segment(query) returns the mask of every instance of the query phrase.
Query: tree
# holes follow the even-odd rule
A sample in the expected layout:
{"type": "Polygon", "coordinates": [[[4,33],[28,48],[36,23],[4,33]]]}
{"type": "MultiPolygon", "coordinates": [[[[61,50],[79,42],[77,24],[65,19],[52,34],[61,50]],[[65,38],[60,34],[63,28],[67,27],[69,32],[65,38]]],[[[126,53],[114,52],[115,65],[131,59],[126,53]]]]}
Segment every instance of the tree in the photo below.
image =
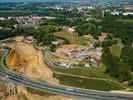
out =
{"type": "Polygon", "coordinates": [[[130,79],[131,77],[131,71],[129,67],[124,64],[121,63],[120,58],[112,55],[110,50],[109,47],[105,47],[107,48],[104,48],[104,51],[102,55],[102,59],[103,63],[107,66],[106,69],[106,73],[107,73],[113,77],[117,78],[121,81],[125,81],[130,79]]]}
{"type": "Polygon", "coordinates": [[[98,42],[94,42],[94,47],[97,48],[95,47],[100,47],[100,41],[96,41],[98,42]]]}
{"type": "Polygon", "coordinates": [[[13,36],[13,33],[12,35],[11,30],[7,29],[1,29],[0,32],[0,40],[3,39],[8,38],[13,36]]]}
{"type": "Polygon", "coordinates": [[[76,29],[76,33],[77,31],[79,36],[91,34],[92,36],[96,36],[96,37],[100,34],[101,30],[98,28],[99,27],[91,23],[85,23],[85,24],[77,26],[76,29]]]}
{"type": "Polygon", "coordinates": [[[102,43],[102,47],[107,47],[112,46],[112,40],[104,40],[102,43]]]}
{"type": "Polygon", "coordinates": [[[16,23],[18,22],[13,19],[8,19],[4,20],[0,20],[0,26],[6,28],[13,28],[13,25],[18,24],[16,23]]]}
{"type": "MultiPolygon", "coordinates": [[[[125,45],[129,45],[131,46],[133,42],[133,38],[132,40],[133,34],[132,35],[133,31],[133,23],[126,22],[122,21],[125,19],[124,16],[118,15],[120,16],[116,16],[108,15],[109,16],[105,16],[100,23],[97,24],[99,24],[103,27],[102,30],[104,32],[110,33],[110,34],[114,36],[112,37],[116,37],[121,39],[123,44],[125,45]]],[[[131,17],[130,17],[131,19],[133,18],[131,17]]],[[[128,17],[127,18],[128,20],[128,17]]]]}
{"type": "Polygon", "coordinates": [[[106,73],[107,73],[111,76],[117,78],[118,78],[119,81],[126,81],[131,79],[131,72],[130,68],[126,66],[123,64],[122,64],[118,66],[107,66],[106,73]]]}
{"type": "Polygon", "coordinates": [[[104,51],[102,55],[102,60],[105,65],[113,67],[115,66],[119,66],[121,63],[120,59],[117,57],[112,55],[109,47],[108,47],[104,48],[103,52],[104,51]]]}
{"type": "Polygon", "coordinates": [[[123,64],[118,68],[118,73],[117,71],[118,75],[118,79],[121,81],[126,81],[130,79],[131,79],[131,72],[130,68],[123,64]]]}
{"type": "Polygon", "coordinates": [[[130,67],[133,72],[133,47],[129,46],[126,46],[122,48],[122,51],[120,57],[121,58],[123,63],[130,67]]]}

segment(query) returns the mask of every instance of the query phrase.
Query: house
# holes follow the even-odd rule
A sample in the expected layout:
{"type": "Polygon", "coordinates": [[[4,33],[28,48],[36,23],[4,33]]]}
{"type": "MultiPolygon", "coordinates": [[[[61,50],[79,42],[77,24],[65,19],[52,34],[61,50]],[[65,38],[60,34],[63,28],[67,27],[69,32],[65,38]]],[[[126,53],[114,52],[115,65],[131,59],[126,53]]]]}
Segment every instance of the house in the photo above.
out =
{"type": "Polygon", "coordinates": [[[101,60],[91,57],[86,58],[83,62],[84,66],[87,67],[97,67],[101,65],[102,64],[101,60]]]}
{"type": "Polygon", "coordinates": [[[101,65],[102,64],[101,57],[103,52],[101,47],[97,47],[99,48],[91,49],[90,48],[89,53],[87,57],[82,61],[84,65],[84,66],[89,67],[97,67],[101,65]]]}
{"type": "Polygon", "coordinates": [[[25,37],[24,41],[25,43],[32,44],[34,41],[34,37],[32,36],[29,36],[25,37]]]}
{"type": "Polygon", "coordinates": [[[100,33],[102,34],[98,37],[101,42],[104,41],[107,36],[107,34],[105,33],[100,33]]]}
{"type": "Polygon", "coordinates": [[[86,55],[88,50],[86,46],[76,45],[66,45],[62,46],[62,47],[57,49],[56,52],[58,54],[62,54],[69,58],[74,59],[80,60],[82,57],[86,55]]]}
{"type": "Polygon", "coordinates": [[[64,42],[65,41],[61,39],[57,39],[54,41],[52,41],[52,44],[57,45],[58,45],[64,42]]]}
{"type": "Polygon", "coordinates": [[[0,31],[2,28],[4,27],[0,27],[0,31]]]}
{"type": "MultiPolygon", "coordinates": [[[[80,64],[78,63],[82,63],[85,65],[83,66],[90,67],[97,67],[101,65],[102,64],[101,57],[103,52],[101,47],[93,48],[91,48],[91,49],[85,46],[77,45],[63,45],[63,46],[57,49],[55,53],[58,55],[60,55],[59,58],[62,59],[61,57],[63,57],[63,59],[65,59],[72,62],[71,63],[71,64],[75,64],[73,63],[76,62],[75,65],[80,64]]],[[[67,68],[67,65],[63,65],[61,66],[66,66],[67,68]]]]}

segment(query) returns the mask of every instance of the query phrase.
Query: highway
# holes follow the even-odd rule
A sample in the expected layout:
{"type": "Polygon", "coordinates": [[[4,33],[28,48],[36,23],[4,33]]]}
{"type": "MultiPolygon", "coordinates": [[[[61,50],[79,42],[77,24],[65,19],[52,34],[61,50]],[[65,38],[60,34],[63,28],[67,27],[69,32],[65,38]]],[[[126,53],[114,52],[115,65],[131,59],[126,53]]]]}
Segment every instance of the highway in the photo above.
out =
{"type": "MultiPolygon", "coordinates": [[[[67,86],[59,85],[52,84],[44,81],[30,80],[32,79],[19,75],[18,75],[14,72],[12,72],[7,69],[6,70],[2,67],[0,69],[0,76],[1,80],[6,81],[12,82],[12,83],[20,85],[23,85],[27,87],[31,87],[30,88],[42,91],[50,92],[51,93],[58,94],[66,96],[74,97],[79,98],[83,98],[83,100],[86,99],[91,100],[89,99],[102,100],[133,100],[133,95],[129,94],[123,94],[113,93],[101,91],[92,90],[88,89],[84,89],[72,87],[67,86]]],[[[1,62],[1,64],[3,67],[3,62],[1,62]]],[[[0,60],[3,61],[3,60],[4,59],[0,60]]]]}
{"type": "Polygon", "coordinates": [[[35,81],[33,81],[29,79],[19,75],[14,74],[16,73],[10,72],[9,71],[7,72],[3,70],[0,71],[0,76],[5,78],[6,76],[7,80],[7,81],[14,82],[12,83],[24,85],[28,87],[42,91],[45,91],[56,94],[62,94],[66,96],[78,97],[83,98],[81,97],[86,98],[92,99],[103,100],[133,100],[133,95],[126,94],[120,95],[122,94],[117,94],[105,92],[103,92],[92,90],[81,89],[72,87],[63,86],[50,84],[51,83],[43,82],[42,83],[35,81]]]}

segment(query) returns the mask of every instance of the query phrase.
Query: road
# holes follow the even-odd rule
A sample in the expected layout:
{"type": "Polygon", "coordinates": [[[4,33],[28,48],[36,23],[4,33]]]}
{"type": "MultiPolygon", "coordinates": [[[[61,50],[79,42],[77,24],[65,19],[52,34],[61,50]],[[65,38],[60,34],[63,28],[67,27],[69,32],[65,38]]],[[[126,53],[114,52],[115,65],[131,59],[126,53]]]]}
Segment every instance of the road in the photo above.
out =
{"type": "MultiPolygon", "coordinates": [[[[86,99],[91,100],[89,99],[102,100],[133,100],[133,95],[127,94],[110,93],[110,92],[99,91],[87,89],[83,89],[79,88],[71,87],[61,85],[57,85],[42,81],[32,80],[28,78],[17,74],[8,70],[3,69],[3,66],[0,70],[0,74],[1,80],[6,81],[12,82],[12,83],[20,85],[23,85],[27,87],[31,87],[30,88],[42,91],[50,92],[51,93],[58,94],[66,96],[74,97],[79,98],[86,99]]],[[[0,63],[3,65],[2,63],[4,62],[0,63]]]]}
{"type": "Polygon", "coordinates": [[[16,75],[15,73],[7,71],[7,72],[3,70],[0,71],[0,76],[4,78],[4,80],[6,76],[7,79],[5,80],[12,82],[16,84],[21,84],[31,88],[36,89],[42,91],[46,91],[56,94],[62,94],[66,96],[78,97],[83,98],[81,97],[86,98],[92,99],[105,100],[133,100],[133,95],[125,94],[117,94],[105,92],[103,92],[92,90],[82,89],[71,87],[63,86],[59,85],[55,85],[45,82],[43,82],[33,81],[29,79],[19,75],[16,75]]]}
{"type": "MultiPolygon", "coordinates": [[[[56,54],[51,52],[47,50],[45,50],[44,53],[44,57],[45,59],[44,60],[48,65],[49,66],[53,69],[57,68],[64,69],[68,69],[65,67],[63,67],[57,64],[56,64],[49,59],[49,56],[54,55],[56,56],[56,54]]],[[[118,82],[115,81],[111,79],[97,78],[92,77],[94,78],[91,77],[87,77],[79,75],[75,75],[66,73],[59,72],[55,70],[52,71],[55,73],[69,76],[81,77],[79,78],[93,79],[102,80],[115,83],[119,85],[124,88],[125,88],[127,87],[123,85],[118,82]]],[[[72,66],[71,67],[72,69],[72,66]]]]}

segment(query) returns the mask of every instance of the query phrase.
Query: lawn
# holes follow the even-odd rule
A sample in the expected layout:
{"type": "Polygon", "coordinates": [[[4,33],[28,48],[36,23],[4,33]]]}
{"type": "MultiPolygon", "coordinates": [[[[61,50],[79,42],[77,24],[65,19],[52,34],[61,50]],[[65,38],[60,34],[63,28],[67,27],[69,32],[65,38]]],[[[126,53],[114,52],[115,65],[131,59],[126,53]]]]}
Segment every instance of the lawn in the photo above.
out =
{"type": "Polygon", "coordinates": [[[121,39],[117,38],[113,38],[116,40],[117,40],[118,43],[117,44],[110,47],[110,49],[113,55],[116,56],[120,57],[121,51],[121,49],[123,45],[121,42],[121,39]]]}
{"type": "Polygon", "coordinates": [[[110,78],[107,74],[103,73],[105,72],[105,67],[104,66],[102,67],[97,68],[95,67],[91,67],[89,68],[81,66],[78,66],[74,68],[64,69],[53,69],[58,71],[59,71],[59,72],[71,74],[76,75],[88,77],[99,78],[109,79],[110,78]]]}
{"type": "Polygon", "coordinates": [[[60,84],[71,86],[80,88],[91,89],[104,91],[117,90],[123,90],[124,88],[117,84],[110,81],[100,80],[95,79],[91,79],[76,77],[72,76],[62,75],[55,74],[54,77],[60,80],[60,84]]]}
{"type": "Polygon", "coordinates": [[[111,53],[115,56],[121,57],[120,56],[121,52],[121,48],[117,45],[114,45],[110,47],[111,53]]]}
{"type": "Polygon", "coordinates": [[[66,30],[62,30],[62,31],[54,33],[54,35],[58,37],[62,37],[66,39],[72,44],[79,44],[86,45],[87,43],[87,42],[84,37],[79,37],[76,33],[72,33],[66,30]]]}

